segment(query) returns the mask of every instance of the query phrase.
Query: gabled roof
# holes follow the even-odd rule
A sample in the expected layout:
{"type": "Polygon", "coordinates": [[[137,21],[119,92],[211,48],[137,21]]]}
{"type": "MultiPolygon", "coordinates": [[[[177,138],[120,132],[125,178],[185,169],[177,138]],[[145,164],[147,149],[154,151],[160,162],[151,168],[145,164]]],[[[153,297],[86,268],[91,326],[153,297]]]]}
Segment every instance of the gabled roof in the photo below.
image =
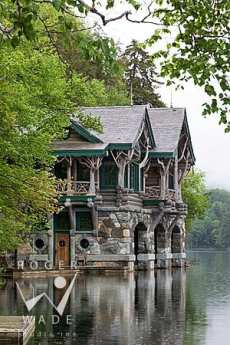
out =
{"type": "Polygon", "coordinates": [[[193,161],[195,159],[192,147],[191,138],[188,125],[186,112],[185,108],[149,108],[148,111],[149,116],[156,144],[156,146],[153,152],[153,156],[167,156],[169,157],[174,155],[178,146],[182,129],[184,125],[189,139],[189,144],[192,155],[193,161]]]}
{"type": "Polygon", "coordinates": [[[185,109],[181,108],[152,108],[148,110],[149,116],[156,143],[156,147],[154,151],[159,152],[174,152],[177,147],[184,120],[185,114],[185,109]]]}
{"type": "Polygon", "coordinates": [[[86,114],[99,117],[103,126],[103,133],[95,133],[86,129],[79,123],[78,119],[71,119],[71,127],[80,137],[85,138],[83,142],[78,140],[77,137],[70,140],[56,141],[54,148],[57,154],[81,156],[88,155],[106,155],[108,150],[119,149],[126,150],[134,146],[139,137],[144,126],[147,128],[150,139],[151,148],[149,155],[153,157],[171,157],[175,156],[183,128],[189,140],[188,142],[193,162],[195,161],[185,108],[151,108],[145,105],[135,105],[133,106],[88,107],[80,109],[86,114]]]}
{"type": "Polygon", "coordinates": [[[79,120],[71,119],[71,128],[77,133],[91,143],[103,143],[103,141],[99,139],[100,138],[93,133],[80,124],[79,120]]]}
{"type": "Polygon", "coordinates": [[[155,145],[152,131],[148,117],[146,113],[146,105],[136,105],[134,106],[122,106],[100,107],[87,107],[80,109],[86,114],[100,117],[101,121],[103,125],[103,133],[97,134],[97,137],[101,139],[105,143],[113,145],[133,145],[140,129],[143,121],[146,121],[149,131],[152,147],[156,146],[155,145]]]}

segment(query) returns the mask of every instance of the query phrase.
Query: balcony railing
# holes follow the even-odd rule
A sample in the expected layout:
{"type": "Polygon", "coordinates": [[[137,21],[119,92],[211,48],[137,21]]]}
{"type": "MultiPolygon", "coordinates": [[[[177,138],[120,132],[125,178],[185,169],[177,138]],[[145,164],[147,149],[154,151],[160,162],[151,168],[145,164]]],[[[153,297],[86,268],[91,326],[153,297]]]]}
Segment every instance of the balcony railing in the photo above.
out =
{"type": "MultiPolygon", "coordinates": [[[[151,199],[160,200],[161,198],[161,191],[160,186],[146,186],[145,189],[145,198],[147,199],[151,199]]],[[[175,190],[171,189],[169,189],[165,194],[165,199],[168,200],[176,201],[176,194],[175,190]]]]}
{"type": "Polygon", "coordinates": [[[160,192],[160,187],[158,186],[146,186],[145,189],[145,197],[151,199],[158,199],[156,200],[160,199],[161,191],[160,192]]]}
{"type": "Polygon", "coordinates": [[[57,187],[57,191],[61,194],[68,195],[83,195],[90,194],[90,182],[88,181],[70,181],[64,180],[62,181],[58,181],[57,187]]]}
{"type": "Polygon", "coordinates": [[[166,193],[166,199],[173,201],[176,201],[176,191],[175,190],[169,189],[166,193]]]}

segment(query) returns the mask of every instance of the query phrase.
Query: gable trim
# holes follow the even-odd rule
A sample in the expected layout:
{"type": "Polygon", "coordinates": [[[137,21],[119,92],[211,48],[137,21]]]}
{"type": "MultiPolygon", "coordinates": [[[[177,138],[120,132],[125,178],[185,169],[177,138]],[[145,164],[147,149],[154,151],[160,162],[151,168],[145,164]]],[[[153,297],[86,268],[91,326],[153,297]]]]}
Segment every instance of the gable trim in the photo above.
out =
{"type": "Polygon", "coordinates": [[[145,119],[147,124],[148,132],[149,130],[150,141],[153,148],[157,146],[156,145],[154,137],[152,128],[148,112],[147,108],[145,108],[145,119]]]}
{"type": "Polygon", "coordinates": [[[84,138],[88,141],[92,143],[104,143],[98,137],[91,133],[84,127],[78,123],[77,123],[72,120],[71,119],[71,123],[70,127],[78,134],[84,138]]]}

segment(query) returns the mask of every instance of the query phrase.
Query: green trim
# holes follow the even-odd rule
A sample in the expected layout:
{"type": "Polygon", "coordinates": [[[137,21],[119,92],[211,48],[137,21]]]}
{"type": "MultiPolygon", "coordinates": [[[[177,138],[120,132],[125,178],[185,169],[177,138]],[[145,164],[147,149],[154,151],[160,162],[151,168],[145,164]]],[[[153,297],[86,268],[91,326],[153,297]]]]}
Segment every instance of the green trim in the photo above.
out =
{"type": "MultiPolygon", "coordinates": [[[[75,217],[76,223],[76,229],[75,227],[76,234],[80,232],[83,233],[87,232],[91,234],[94,229],[93,228],[93,224],[91,210],[88,208],[80,208],[76,209],[75,217]],[[82,221],[82,216],[88,215],[86,216],[88,217],[87,222],[89,222],[90,223],[89,228],[84,228],[81,223],[82,221]]],[[[84,220],[83,221],[84,223],[84,220]]]]}
{"type": "Polygon", "coordinates": [[[103,141],[93,134],[91,133],[84,127],[78,123],[77,123],[72,120],[71,121],[71,125],[70,127],[81,136],[87,140],[92,143],[103,143],[103,141]]]}
{"type": "Polygon", "coordinates": [[[67,211],[68,210],[63,210],[65,211],[62,211],[53,215],[53,222],[54,232],[69,232],[70,226],[69,215],[67,211]],[[62,225],[61,225],[60,221],[61,222],[62,220],[62,225]],[[64,224],[63,222],[64,220],[64,224]]]}
{"type": "Polygon", "coordinates": [[[94,195],[68,195],[70,196],[66,195],[64,195],[60,197],[59,200],[60,203],[63,203],[67,200],[65,199],[70,199],[71,202],[79,202],[77,201],[84,202],[82,201],[87,202],[88,202],[89,198],[90,199],[94,200],[96,196],[94,195]]]}
{"type": "Polygon", "coordinates": [[[107,149],[114,150],[127,150],[131,148],[132,148],[132,143],[122,143],[120,144],[112,143],[108,145],[107,148],[107,149]]]}
{"type": "Polygon", "coordinates": [[[116,164],[114,160],[107,158],[109,159],[104,159],[100,168],[100,174],[99,172],[100,178],[100,189],[103,190],[114,189],[117,187],[118,183],[118,169],[116,164]]]}
{"type": "Polygon", "coordinates": [[[53,151],[52,154],[56,155],[54,156],[65,157],[86,157],[103,156],[107,156],[107,151],[104,149],[98,150],[98,149],[96,150],[67,150],[53,151]]]}
{"type": "Polygon", "coordinates": [[[158,152],[150,151],[149,153],[149,157],[158,158],[171,158],[175,157],[175,152],[158,152]]]}
{"type": "Polygon", "coordinates": [[[143,205],[146,206],[156,206],[165,201],[161,200],[151,199],[145,199],[147,200],[143,200],[143,205]]]}
{"type": "MultiPolygon", "coordinates": [[[[186,108],[185,110],[185,115],[184,122],[183,124],[185,124],[186,130],[188,135],[189,141],[190,152],[191,152],[193,160],[193,164],[195,164],[196,160],[196,159],[193,148],[191,137],[190,130],[187,117],[186,108]]],[[[183,126],[182,124],[182,129],[183,127],[183,126]]]]}
{"type": "Polygon", "coordinates": [[[56,234],[57,233],[61,234],[59,233],[68,234],[70,233],[70,228],[66,229],[54,229],[54,233],[56,234]]]}
{"type": "Polygon", "coordinates": [[[156,143],[155,142],[152,128],[148,112],[147,108],[145,108],[145,119],[147,123],[147,127],[149,132],[150,141],[152,145],[152,147],[156,147],[156,143]]]}

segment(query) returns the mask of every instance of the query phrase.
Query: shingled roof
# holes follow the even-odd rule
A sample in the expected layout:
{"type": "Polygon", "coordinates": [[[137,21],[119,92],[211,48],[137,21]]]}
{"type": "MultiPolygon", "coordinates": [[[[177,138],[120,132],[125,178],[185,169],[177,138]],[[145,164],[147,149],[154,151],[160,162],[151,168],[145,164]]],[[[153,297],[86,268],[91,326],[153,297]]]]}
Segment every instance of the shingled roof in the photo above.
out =
{"type": "Polygon", "coordinates": [[[135,139],[144,117],[146,105],[138,105],[136,106],[122,106],[100,107],[87,107],[80,109],[86,114],[100,117],[101,121],[103,125],[103,133],[97,133],[97,137],[101,139],[104,143],[111,144],[129,144],[133,143],[135,139]]]}
{"type": "Polygon", "coordinates": [[[156,143],[156,147],[154,151],[159,152],[174,152],[177,147],[180,135],[185,117],[185,108],[149,108],[148,111],[149,116],[154,136],[156,143]]]}
{"type": "Polygon", "coordinates": [[[151,108],[147,105],[135,105],[133,106],[120,106],[98,107],[85,107],[80,109],[83,113],[99,117],[103,126],[103,133],[97,133],[84,129],[77,118],[72,120],[72,125],[76,125],[79,133],[88,138],[89,143],[79,143],[73,147],[74,143],[63,145],[56,143],[56,150],[76,150],[85,151],[114,149],[124,144],[124,148],[134,143],[142,126],[143,121],[146,121],[148,130],[151,137],[152,149],[149,155],[156,156],[161,156],[170,157],[175,154],[183,127],[184,125],[189,139],[190,150],[192,154],[193,160],[195,160],[188,126],[186,112],[185,108],[151,108]]]}

